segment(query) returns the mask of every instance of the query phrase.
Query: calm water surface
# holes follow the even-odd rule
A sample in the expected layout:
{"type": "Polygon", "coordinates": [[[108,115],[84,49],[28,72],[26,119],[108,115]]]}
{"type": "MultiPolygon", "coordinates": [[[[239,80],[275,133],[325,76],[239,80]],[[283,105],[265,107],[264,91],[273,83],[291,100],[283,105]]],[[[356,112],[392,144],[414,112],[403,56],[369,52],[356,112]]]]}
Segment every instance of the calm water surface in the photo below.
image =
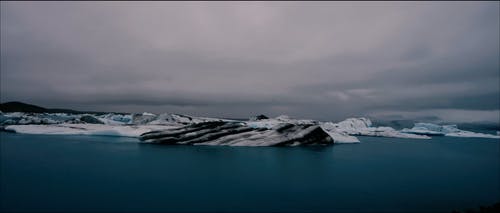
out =
{"type": "Polygon", "coordinates": [[[193,211],[320,211],[356,212],[379,211],[447,212],[492,204],[500,200],[499,168],[500,144],[499,139],[484,139],[440,137],[429,140],[422,140],[361,137],[362,143],[322,147],[237,147],[201,146],[169,146],[138,144],[136,139],[114,137],[27,135],[1,132],[0,137],[1,153],[0,194],[2,211],[193,211]]]}

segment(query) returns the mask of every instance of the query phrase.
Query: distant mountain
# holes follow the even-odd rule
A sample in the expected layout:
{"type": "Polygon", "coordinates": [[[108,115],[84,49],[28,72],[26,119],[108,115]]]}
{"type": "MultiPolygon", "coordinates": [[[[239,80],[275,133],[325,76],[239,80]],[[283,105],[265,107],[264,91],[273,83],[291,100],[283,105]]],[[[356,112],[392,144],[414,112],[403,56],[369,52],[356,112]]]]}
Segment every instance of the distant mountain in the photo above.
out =
{"type": "MultiPolygon", "coordinates": [[[[0,103],[0,111],[5,112],[18,112],[39,113],[62,113],[83,114],[88,113],[95,114],[105,114],[109,112],[102,112],[84,111],[80,111],[68,109],[54,109],[46,108],[30,104],[15,101],[13,102],[0,103]]],[[[126,114],[124,113],[115,113],[118,114],[126,114]]]]}
{"type": "Polygon", "coordinates": [[[48,112],[48,109],[38,106],[24,103],[20,102],[6,102],[8,103],[4,103],[0,104],[0,111],[5,112],[26,112],[41,113],[48,112]]]}

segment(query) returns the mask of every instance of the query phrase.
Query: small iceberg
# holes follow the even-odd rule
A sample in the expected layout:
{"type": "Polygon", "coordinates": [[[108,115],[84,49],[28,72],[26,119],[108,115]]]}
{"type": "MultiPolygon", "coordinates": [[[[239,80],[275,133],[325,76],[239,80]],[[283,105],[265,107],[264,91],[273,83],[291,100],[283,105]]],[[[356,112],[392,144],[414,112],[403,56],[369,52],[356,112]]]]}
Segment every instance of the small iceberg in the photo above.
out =
{"type": "Polygon", "coordinates": [[[479,133],[463,130],[458,129],[457,125],[440,125],[429,123],[416,123],[412,129],[405,128],[400,132],[415,134],[423,135],[438,136],[462,137],[469,137],[490,138],[500,138],[500,136],[498,135],[487,134],[483,133],[479,133]]]}
{"type": "Polygon", "coordinates": [[[322,128],[330,134],[331,134],[333,138],[345,143],[359,142],[359,140],[353,136],[364,136],[387,137],[400,138],[423,139],[430,139],[429,136],[401,132],[396,130],[391,127],[372,127],[372,123],[370,119],[361,117],[362,118],[350,118],[340,122],[336,123],[331,122],[327,122],[321,123],[322,128]]]}

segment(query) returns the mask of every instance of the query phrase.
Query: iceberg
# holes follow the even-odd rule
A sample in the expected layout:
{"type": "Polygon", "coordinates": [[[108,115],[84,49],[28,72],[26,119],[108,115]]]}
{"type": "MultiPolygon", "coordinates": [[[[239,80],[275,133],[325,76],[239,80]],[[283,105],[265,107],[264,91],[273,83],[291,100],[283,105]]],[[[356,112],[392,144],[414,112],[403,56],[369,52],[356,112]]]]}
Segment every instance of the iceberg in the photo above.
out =
{"type": "Polygon", "coordinates": [[[117,113],[95,114],[47,113],[32,113],[10,112],[8,113],[0,113],[0,130],[29,134],[89,135],[135,137],[147,143],[209,145],[248,146],[289,146],[315,144],[350,143],[359,143],[357,136],[364,136],[387,137],[421,139],[428,139],[433,136],[500,138],[500,135],[492,135],[461,130],[455,125],[439,125],[427,123],[417,123],[410,129],[397,130],[391,127],[379,126],[372,126],[371,120],[367,118],[349,118],[338,123],[303,119],[296,119],[283,115],[273,118],[269,118],[263,115],[256,116],[246,121],[241,121],[226,119],[199,117],[166,113],[160,114],[146,113],[129,114],[117,113]]]}
{"type": "Polygon", "coordinates": [[[265,118],[261,117],[260,119],[251,118],[250,120],[246,122],[246,125],[253,128],[257,128],[272,129],[279,125],[285,124],[290,123],[288,124],[303,125],[319,125],[322,129],[324,131],[334,140],[334,143],[360,143],[359,139],[353,136],[348,135],[347,133],[334,131],[330,131],[331,129],[325,127],[322,123],[320,126],[320,122],[312,120],[293,119],[285,115],[281,115],[275,118],[265,118]]]}
{"type": "Polygon", "coordinates": [[[216,121],[214,122],[207,122],[192,124],[181,128],[159,131],[154,131],[142,134],[140,140],[147,143],[170,144],[201,145],[214,145],[237,146],[287,146],[310,145],[324,145],[333,144],[334,140],[317,125],[301,125],[286,123],[277,125],[271,128],[255,128],[248,126],[243,122],[232,122],[216,121]]]}
{"type": "Polygon", "coordinates": [[[427,136],[400,132],[390,127],[372,127],[372,123],[370,119],[361,117],[362,118],[349,118],[343,121],[337,123],[329,122],[319,122],[314,120],[294,119],[284,115],[282,115],[275,118],[265,119],[253,119],[246,122],[247,125],[254,128],[262,128],[271,129],[278,125],[285,123],[300,125],[318,125],[337,143],[358,143],[361,141],[356,136],[366,136],[389,137],[403,138],[424,139],[431,139],[427,136]]]}
{"type": "Polygon", "coordinates": [[[487,134],[483,133],[479,133],[463,130],[458,129],[457,125],[440,125],[429,123],[416,123],[413,128],[410,129],[406,128],[400,131],[406,133],[425,135],[450,136],[451,137],[469,137],[490,138],[500,138],[500,136],[498,135],[487,134]]]}
{"type": "Polygon", "coordinates": [[[396,130],[391,127],[372,127],[372,123],[370,119],[361,117],[362,118],[349,118],[343,121],[337,123],[329,122],[325,122],[321,123],[322,128],[335,139],[336,139],[340,142],[348,143],[359,142],[359,140],[353,136],[364,136],[387,137],[401,138],[422,139],[431,139],[427,136],[401,132],[396,130]]]}

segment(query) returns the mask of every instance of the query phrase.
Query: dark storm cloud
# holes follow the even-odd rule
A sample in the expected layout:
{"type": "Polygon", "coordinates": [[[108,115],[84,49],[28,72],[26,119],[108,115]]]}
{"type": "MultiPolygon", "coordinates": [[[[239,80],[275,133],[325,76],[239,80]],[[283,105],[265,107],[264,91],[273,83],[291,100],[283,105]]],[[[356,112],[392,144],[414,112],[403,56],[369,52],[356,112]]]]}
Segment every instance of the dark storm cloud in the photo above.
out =
{"type": "Polygon", "coordinates": [[[450,115],[446,118],[470,112],[471,116],[498,120],[499,100],[499,2],[237,2],[1,2],[1,101],[21,100],[45,106],[97,110],[172,112],[211,116],[242,117],[263,113],[273,116],[281,114],[325,120],[340,119],[350,116],[388,115],[392,112],[423,115],[427,112],[450,115]]]}

